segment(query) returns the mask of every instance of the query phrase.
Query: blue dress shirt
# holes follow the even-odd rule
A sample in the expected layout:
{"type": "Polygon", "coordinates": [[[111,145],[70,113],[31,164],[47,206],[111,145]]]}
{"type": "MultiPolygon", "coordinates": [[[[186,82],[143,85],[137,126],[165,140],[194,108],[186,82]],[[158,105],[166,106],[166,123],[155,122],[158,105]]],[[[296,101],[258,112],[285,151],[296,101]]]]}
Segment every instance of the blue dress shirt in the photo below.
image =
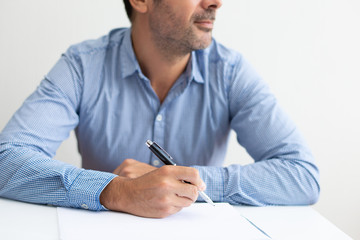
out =
{"type": "Polygon", "coordinates": [[[206,193],[215,201],[224,201],[233,204],[266,205],[311,204],[316,202],[319,193],[318,170],[314,163],[313,156],[293,123],[281,109],[267,86],[240,54],[226,48],[214,40],[207,49],[194,51],[185,71],[172,87],[163,103],[160,102],[147,77],[143,75],[133,51],[130,29],[116,29],[100,39],[88,41],[70,47],[46,76],[37,89],[24,103],[14,115],[0,135],[0,196],[23,201],[96,210],[104,209],[99,200],[100,193],[115,176],[111,172],[128,157],[159,167],[159,162],[145,145],[146,139],[154,140],[171,154],[179,165],[196,167],[207,186],[206,193]],[[222,167],[229,135],[231,128],[236,132],[238,141],[254,159],[255,163],[243,166],[237,165],[222,167]],[[83,169],[53,159],[57,149],[74,128],[76,133],[79,151],[82,157],[83,169]]]}

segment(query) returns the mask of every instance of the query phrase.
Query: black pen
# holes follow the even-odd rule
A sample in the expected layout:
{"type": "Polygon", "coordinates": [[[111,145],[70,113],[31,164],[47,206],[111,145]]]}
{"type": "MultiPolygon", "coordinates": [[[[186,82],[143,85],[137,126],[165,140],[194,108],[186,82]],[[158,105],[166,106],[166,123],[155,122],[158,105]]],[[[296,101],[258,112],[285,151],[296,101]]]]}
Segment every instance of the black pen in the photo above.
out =
{"type": "MultiPolygon", "coordinates": [[[[176,166],[176,163],[174,162],[172,157],[162,148],[155,142],[148,140],[147,139],[146,144],[153,153],[166,165],[171,165],[176,166]]],[[[202,191],[198,191],[200,196],[208,203],[214,206],[216,206],[215,205],[211,199],[202,191]]]]}

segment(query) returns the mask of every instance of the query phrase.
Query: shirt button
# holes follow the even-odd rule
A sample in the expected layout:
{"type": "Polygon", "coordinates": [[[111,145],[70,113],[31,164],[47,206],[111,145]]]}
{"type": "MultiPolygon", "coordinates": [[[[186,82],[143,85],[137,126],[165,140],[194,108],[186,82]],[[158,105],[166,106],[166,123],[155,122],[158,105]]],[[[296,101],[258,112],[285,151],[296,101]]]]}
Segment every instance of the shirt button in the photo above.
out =
{"type": "Polygon", "coordinates": [[[81,208],[85,209],[89,209],[88,205],[87,204],[83,204],[82,203],[81,208]]]}
{"type": "Polygon", "coordinates": [[[155,167],[159,166],[160,165],[160,161],[156,159],[154,160],[152,161],[154,162],[152,162],[155,167]]]}
{"type": "Polygon", "coordinates": [[[162,121],[163,117],[160,113],[158,116],[157,114],[156,120],[158,121],[162,121]]]}

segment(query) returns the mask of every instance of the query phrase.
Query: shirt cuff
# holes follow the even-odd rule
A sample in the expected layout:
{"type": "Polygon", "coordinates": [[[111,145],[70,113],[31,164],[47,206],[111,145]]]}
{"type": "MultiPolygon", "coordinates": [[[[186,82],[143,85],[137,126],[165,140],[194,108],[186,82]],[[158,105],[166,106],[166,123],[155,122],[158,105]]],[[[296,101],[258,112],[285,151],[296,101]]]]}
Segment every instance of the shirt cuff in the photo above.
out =
{"type": "Polygon", "coordinates": [[[103,210],[107,210],[100,202],[100,195],[103,190],[117,175],[110,173],[91,170],[82,170],[72,184],[67,194],[68,202],[71,207],[87,209],[97,211],[103,210]]]}
{"type": "MultiPolygon", "coordinates": [[[[198,170],[201,178],[205,183],[206,185],[206,189],[204,192],[215,202],[224,202],[225,198],[224,197],[224,192],[225,186],[224,188],[225,180],[225,171],[222,167],[200,166],[191,166],[198,170]]],[[[199,196],[198,200],[196,201],[205,201],[199,196]]]]}

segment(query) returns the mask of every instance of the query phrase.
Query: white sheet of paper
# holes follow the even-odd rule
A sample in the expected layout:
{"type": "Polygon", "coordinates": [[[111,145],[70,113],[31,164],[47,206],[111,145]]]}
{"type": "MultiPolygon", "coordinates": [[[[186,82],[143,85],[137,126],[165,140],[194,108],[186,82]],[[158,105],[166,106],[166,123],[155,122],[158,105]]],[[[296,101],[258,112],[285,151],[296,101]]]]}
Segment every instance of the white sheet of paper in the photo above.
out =
{"type": "Polygon", "coordinates": [[[90,240],[109,239],[113,239],[166,240],[176,240],[197,239],[201,240],[220,239],[233,239],[252,240],[269,239],[259,231],[246,220],[230,205],[226,203],[217,203],[215,207],[205,203],[196,203],[179,212],[166,218],[160,219],[142,218],[128,214],[108,211],[99,212],[95,212],[78,209],[62,208],[57,208],[60,236],[60,240],[74,240],[85,239],[90,240]]]}

